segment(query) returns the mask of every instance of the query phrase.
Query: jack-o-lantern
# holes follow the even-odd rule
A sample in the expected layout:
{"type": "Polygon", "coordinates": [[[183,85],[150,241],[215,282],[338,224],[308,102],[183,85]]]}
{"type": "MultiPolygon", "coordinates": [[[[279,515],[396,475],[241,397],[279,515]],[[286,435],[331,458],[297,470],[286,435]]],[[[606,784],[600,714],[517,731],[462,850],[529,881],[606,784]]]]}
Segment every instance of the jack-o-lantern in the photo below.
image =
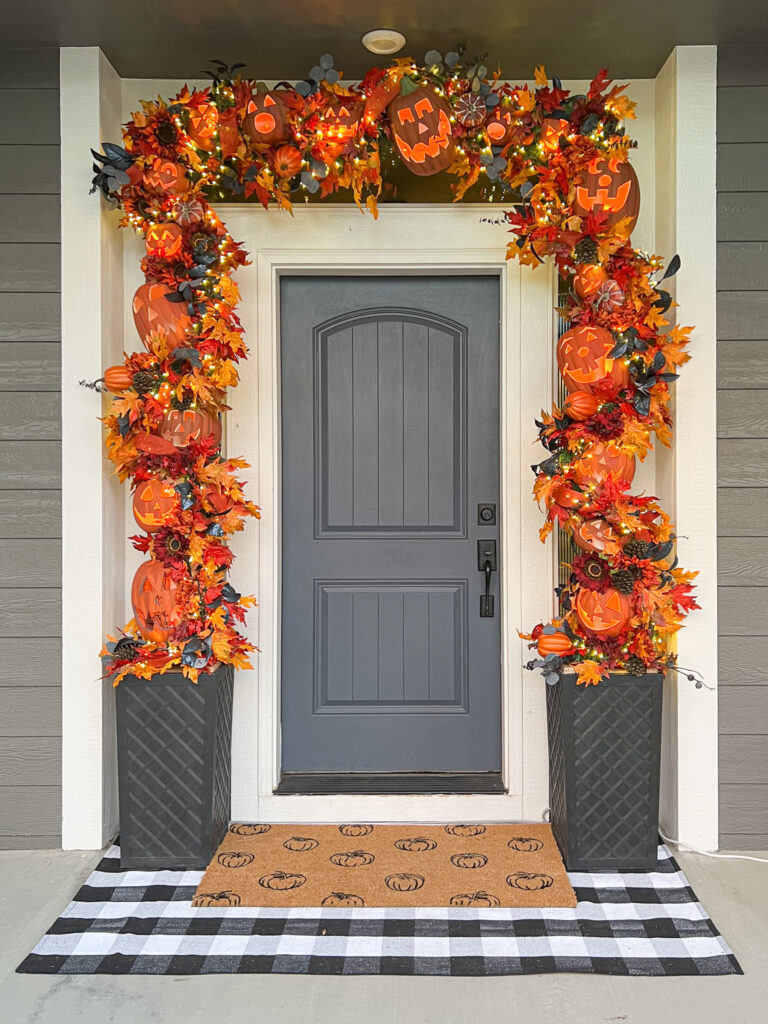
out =
{"type": "Polygon", "coordinates": [[[286,114],[286,110],[279,92],[262,90],[255,93],[248,102],[242,128],[255,144],[275,145],[288,141],[291,136],[291,129],[286,114]]]}
{"type": "Polygon", "coordinates": [[[388,108],[392,134],[403,162],[414,174],[421,176],[433,175],[447,169],[454,161],[455,145],[452,135],[451,119],[452,111],[447,101],[428,85],[418,85],[406,75],[402,80],[400,93],[390,104],[388,108]]]}
{"type": "Polygon", "coordinates": [[[402,839],[395,841],[394,846],[399,850],[406,852],[428,852],[436,849],[437,843],[433,840],[423,837],[416,837],[402,839]]]}
{"type": "Polygon", "coordinates": [[[459,868],[468,869],[478,869],[484,867],[488,861],[488,857],[480,853],[469,852],[452,855],[450,859],[453,865],[459,868]]]}
{"type": "Polygon", "coordinates": [[[346,824],[339,827],[339,830],[342,835],[349,837],[359,837],[371,834],[374,830],[374,826],[367,824],[346,824]]]}
{"type": "Polygon", "coordinates": [[[582,588],[578,593],[575,604],[577,616],[582,626],[589,632],[597,636],[612,638],[619,636],[627,626],[632,614],[632,605],[630,599],[611,587],[603,592],[594,591],[582,588]]]}
{"type": "Polygon", "coordinates": [[[134,296],[132,306],[134,321],[138,333],[145,347],[151,352],[151,337],[161,334],[167,337],[169,341],[178,343],[184,340],[191,321],[184,303],[173,303],[167,297],[168,288],[164,285],[145,283],[139,287],[134,296]]]}
{"type": "Polygon", "coordinates": [[[515,123],[512,112],[508,109],[499,104],[488,114],[484,129],[488,144],[492,146],[505,147],[513,138],[515,123]]]}
{"type": "Polygon", "coordinates": [[[330,160],[334,160],[350,147],[360,130],[360,123],[364,113],[364,101],[349,97],[331,94],[327,107],[322,111],[318,135],[318,142],[321,155],[330,160]]]}
{"type": "Polygon", "coordinates": [[[337,866],[353,868],[370,865],[375,860],[375,856],[371,853],[359,850],[348,852],[341,852],[333,855],[329,858],[330,862],[337,866]]]}
{"type": "Polygon", "coordinates": [[[507,846],[514,851],[519,852],[536,852],[542,849],[544,845],[543,841],[535,838],[527,837],[514,837],[508,841],[507,846]]]}
{"type": "Polygon", "coordinates": [[[564,633],[560,632],[549,634],[542,634],[537,643],[537,651],[542,658],[552,653],[561,656],[571,653],[573,650],[573,644],[570,638],[564,633]]]}
{"type": "Polygon", "coordinates": [[[445,826],[446,833],[451,835],[465,837],[475,837],[486,833],[486,826],[477,824],[455,824],[445,826]]]}
{"type": "Polygon", "coordinates": [[[152,224],[148,229],[145,240],[148,255],[168,259],[176,256],[181,252],[183,240],[183,232],[181,227],[173,222],[152,224]]]}
{"type": "Polygon", "coordinates": [[[585,487],[598,483],[603,483],[610,476],[623,483],[631,483],[635,472],[635,457],[626,453],[618,446],[609,442],[595,442],[587,453],[573,464],[573,478],[576,483],[585,487]]]}
{"type": "Polygon", "coordinates": [[[595,157],[585,172],[576,179],[574,188],[573,211],[576,215],[584,217],[590,214],[605,214],[607,229],[613,229],[621,221],[629,218],[626,235],[630,235],[637,221],[640,202],[640,192],[637,176],[629,161],[612,158],[595,157]]]}
{"type": "Polygon", "coordinates": [[[218,110],[215,104],[210,102],[202,102],[189,109],[188,134],[199,149],[208,150],[213,148],[219,121],[218,110]]]}
{"type": "Polygon", "coordinates": [[[355,894],[344,893],[340,892],[333,892],[322,900],[321,906],[326,907],[363,907],[365,903],[363,898],[355,894]]]}
{"type": "Polygon", "coordinates": [[[614,347],[614,339],[610,332],[602,328],[591,325],[584,325],[572,328],[564,333],[559,339],[557,347],[557,359],[560,372],[569,391],[593,391],[597,385],[607,380],[611,381],[620,389],[626,386],[629,381],[629,368],[623,360],[610,358],[609,354],[614,347]]]}
{"type": "Polygon", "coordinates": [[[423,876],[407,873],[396,873],[385,877],[385,885],[390,889],[397,892],[410,892],[418,890],[423,887],[425,880],[423,876]]]}
{"type": "Polygon", "coordinates": [[[187,175],[187,169],[181,163],[162,157],[156,157],[144,172],[144,182],[149,188],[175,194],[182,194],[188,191],[191,185],[187,175]]]}
{"type": "Polygon", "coordinates": [[[543,151],[550,154],[554,153],[559,147],[560,139],[570,126],[569,120],[563,118],[553,117],[548,117],[543,120],[539,142],[543,151]]]}
{"type": "Polygon", "coordinates": [[[183,448],[193,441],[199,441],[204,438],[212,435],[217,446],[221,440],[221,422],[219,417],[200,409],[192,409],[180,410],[170,409],[163,417],[158,432],[161,437],[170,442],[177,448],[183,448]]]}
{"type": "Polygon", "coordinates": [[[177,585],[161,562],[151,559],[144,562],[138,569],[134,577],[131,589],[131,602],[138,627],[144,639],[160,644],[166,642],[172,631],[181,622],[181,612],[176,603],[177,585]]]}
{"type": "Polygon", "coordinates": [[[178,508],[179,498],[174,486],[168,481],[154,478],[138,484],[133,497],[133,514],[139,526],[147,532],[153,532],[165,525],[171,514],[178,508]]]}
{"type": "Polygon", "coordinates": [[[573,534],[573,539],[577,546],[583,550],[591,552],[605,554],[611,556],[619,553],[620,547],[618,536],[610,524],[600,517],[588,520],[583,520],[573,534]]]}
{"type": "Polygon", "coordinates": [[[590,300],[608,279],[608,274],[604,267],[598,264],[581,264],[573,279],[574,291],[583,300],[590,300]]]}
{"type": "Polygon", "coordinates": [[[474,893],[464,893],[455,895],[450,898],[449,905],[456,907],[471,907],[496,908],[500,906],[500,899],[494,895],[483,891],[479,891],[474,893]]]}
{"type": "Polygon", "coordinates": [[[594,395],[585,391],[574,391],[567,396],[564,402],[563,408],[566,414],[573,420],[580,422],[590,419],[598,410],[600,403],[598,398],[594,395]]]}
{"type": "Polygon", "coordinates": [[[271,890],[282,891],[287,891],[301,887],[306,881],[306,876],[298,873],[289,873],[281,871],[275,871],[270,874],[259,877],[259,885],[264,888],[271,890]]]}
{"type": "Polygon", "coordinates": [[[103,379],[105,387],[111,392],[115,394],[119,394],[130,388],[133,382],[133,373],[123,364],[111,367],[105,371],[103,379]]]}
{"type": "Polygon", "coordinates": [[[554,881],[553,877],[542,873],[516,872],[506,877],[506,883],[511,887],[526,891],[534,891],[548,888],[552,886],[554,881]]]}

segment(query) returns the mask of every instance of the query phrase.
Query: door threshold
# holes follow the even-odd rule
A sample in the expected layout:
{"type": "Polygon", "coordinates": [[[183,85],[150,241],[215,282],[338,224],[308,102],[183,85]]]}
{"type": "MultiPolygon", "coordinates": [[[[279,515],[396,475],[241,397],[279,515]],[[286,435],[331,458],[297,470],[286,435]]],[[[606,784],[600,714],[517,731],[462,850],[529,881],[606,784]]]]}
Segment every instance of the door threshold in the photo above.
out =
{"type": "Polygon", "coordinates": [[[350,794],[397,795],[408,794],[421,795],[482,794],[496,794],[506,792],[501,773],[485,772],[471,773],[310,773],[284,772],[275,791],[275,795],[317,795],[350,794]]]}

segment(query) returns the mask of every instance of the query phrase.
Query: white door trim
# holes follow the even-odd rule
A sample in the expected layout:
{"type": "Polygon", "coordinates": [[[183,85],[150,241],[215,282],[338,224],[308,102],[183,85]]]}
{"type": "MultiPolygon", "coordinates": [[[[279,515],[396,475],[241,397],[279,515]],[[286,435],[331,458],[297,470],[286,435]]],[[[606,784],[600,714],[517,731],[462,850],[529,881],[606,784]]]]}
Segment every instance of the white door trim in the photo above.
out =
{"type": "Polygon", "coordinates": [[[542,730],[544,694],[537,681],[535,694],[522,684],[526,649],[517,636],[516,627],[552,614],[552,545],[540,550],[537,533],[541,520],[528,490],[534,420],[552,392],[553,273],[527,274],[525,289],[521,289],[521,267],[505,259],[506,235],[497,224],[488,224],[487,207],[460,207],[422,206],[384,207],[376,224],[349,206],[314,206],[297,210],[295,220],[251,207],[229,207],[222,213],[229,229],[251,254],[252,266],[237,273],[242,296],[240,312],[252,358],[240,368],[241,383],[230,395],[232,407],[227,426],[227,449],[253,464],[248,477],[249,495],[262,506],[263,521],[232,541],[237,558],[233,575],[236,587],[256,580],[259,606],[249,618],[248,633],[261,647],[252,671],[237,674],[233,747],[233,818],[293,822],[361,820],[440,821],[461,818],[491,820],[540,819],[546,804],[546,738],[542,730]],[[281,537],[280,472],[279,279],[281,274],[358,273],[464,273],[498,274],[501,285],[501,512],[500,516],[502,664],[502,772],[508,791],[505,795],[434,796],[274,796],[280,770],[281,537]],[[524,746],[524,718],[539,741],[524,746]],[[524,364],[521,355],[523,334],[527,345],[524,364]]]}

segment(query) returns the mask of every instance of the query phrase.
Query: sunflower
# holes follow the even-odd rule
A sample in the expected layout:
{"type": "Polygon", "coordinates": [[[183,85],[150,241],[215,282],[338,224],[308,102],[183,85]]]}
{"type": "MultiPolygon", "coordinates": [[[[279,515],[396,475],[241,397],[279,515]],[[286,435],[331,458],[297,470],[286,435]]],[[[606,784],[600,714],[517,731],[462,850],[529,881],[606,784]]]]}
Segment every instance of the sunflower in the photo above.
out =
{"type": "Polygon", "coordinates": [[[597,556],[587,554],[574,557],[571,568],[577,583],[585,589],[598,592],[603,592],[610,586],[610,570],[606,562],[597,556]]]}

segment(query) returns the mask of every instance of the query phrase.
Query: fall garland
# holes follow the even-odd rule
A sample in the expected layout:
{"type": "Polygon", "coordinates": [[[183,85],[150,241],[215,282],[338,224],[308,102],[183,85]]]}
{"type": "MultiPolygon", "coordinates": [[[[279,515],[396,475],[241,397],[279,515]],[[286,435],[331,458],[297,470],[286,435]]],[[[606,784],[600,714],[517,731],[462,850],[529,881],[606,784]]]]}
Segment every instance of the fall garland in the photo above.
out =
{"type": "Polygon", "coordinates": [[[452,174],[456,201],[478,183],[484,198],[509,199],[513,235],[507,256],[533,266],[552,256],[569,294],[561,314],[571,325],[558,342],[558,362],[569,396],[536,424],[548,457],[536,467],[535,495],[547,512],[541,540],[557,525],[578,545],[567,586],[558,588],[561,616],[525,635],[540,655],[527,666],[541,668],[550,683],[568,665],[588,684],[617,669],[639,674],[674,666],[669,640],[694,604],[690,574],[675,566],[673,526],[654,498],[629,494],[636,458],[644,459],[656,439],[670,445],[669,387],[686,355],[690,328],[672,327],[666,315],[674,303],[660,283],[678,269],[630,246],[640,198],[623,123],[634,116],[633,105],[601,70],[585,95],[572,95],[537,67],[534,86],[511,86],[459,50],[445,55],[430,50],[423,67],[408,59],[368,72],[360,84],[347,88],[326,54],[304,82],[269,88],[220,63],[209,87],[144,104],[123,129],[123,146],[105,144],[96,158],[94,186],[123,209],[122,225],[139,231],[146,240],[145,280],[133,299],[134,321],[145,348],[105,371],[102,385],[116,396],[106,420],[107,452],[121,480],[132,481],[135,518],[144,531],[131,540],[148,557],[132,583],[133,620],[105,646],[109,674],[116,684],[128,672],[144,677],[180,668],[191,679],[221,663],[247,668],[253,647],[237,629],[253,599],[241,596],[226,580],[233,559],[227,540],[260,510],[246,499],[237,475],[247,464],[219,453],[226,390],[238,384],[237,363],[248,354],[237,315],[238,291],[231,274],[248,259],[211,207],[216,200],[252,200],[290,210],[293,202],[348,189],[358,205],[374,213],[382,185],[382,161],[397,157],[416,174],[452,174]]]}

